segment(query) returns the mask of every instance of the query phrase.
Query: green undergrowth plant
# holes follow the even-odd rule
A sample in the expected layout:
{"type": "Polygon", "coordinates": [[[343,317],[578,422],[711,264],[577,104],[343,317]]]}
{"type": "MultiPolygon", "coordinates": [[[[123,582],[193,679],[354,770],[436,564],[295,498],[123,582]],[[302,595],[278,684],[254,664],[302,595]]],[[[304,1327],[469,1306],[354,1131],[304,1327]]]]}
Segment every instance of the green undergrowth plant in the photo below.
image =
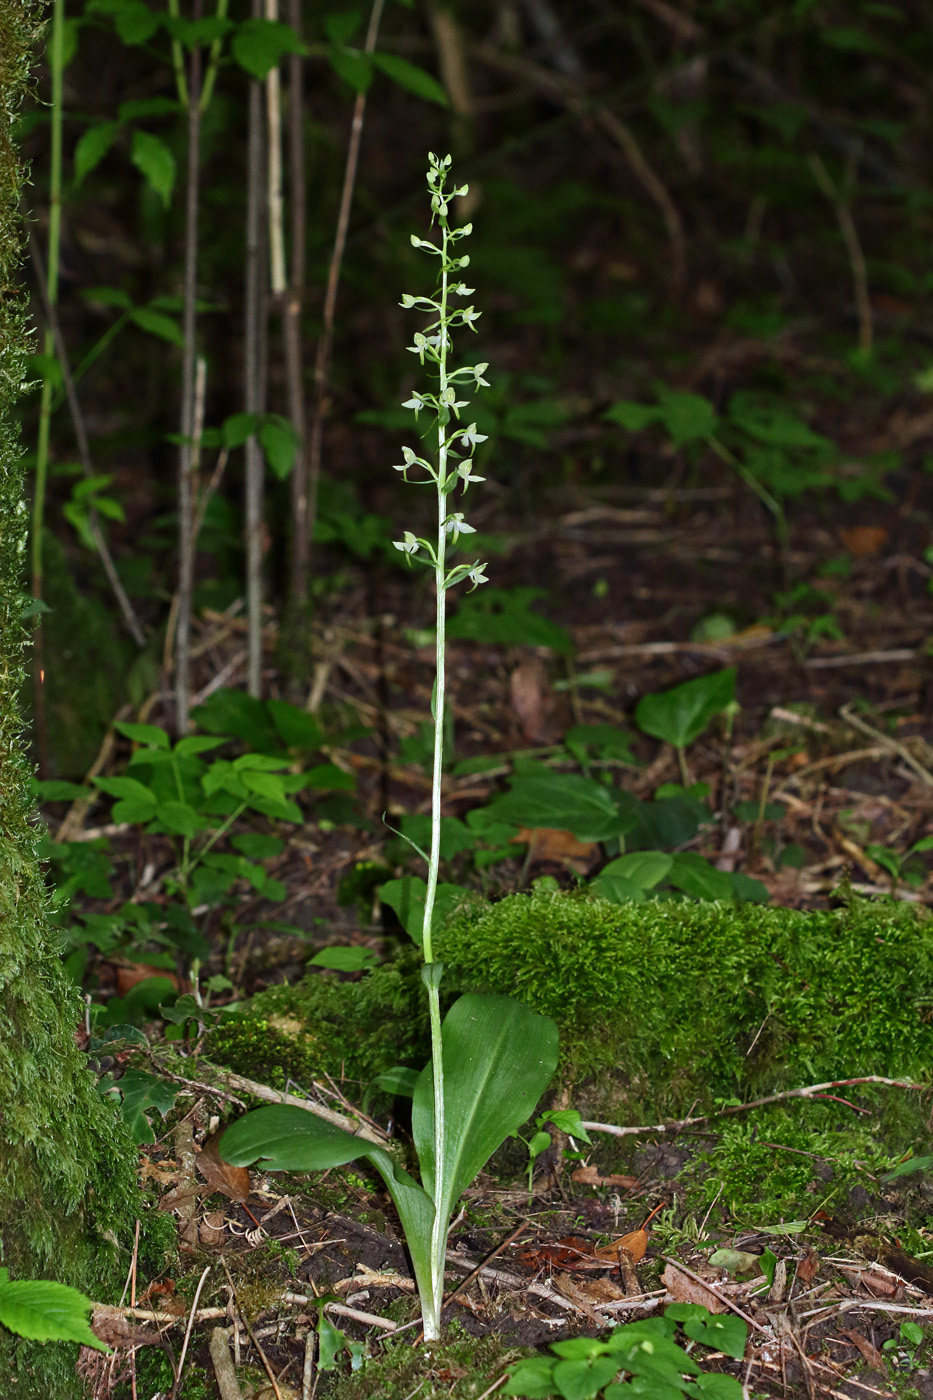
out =
{"type": "MultiPolygon", "coordinates": [[[[642,697],[634,719],[643,733],[675,748],[685,783],[661,785],[649,801],[637,799],[617,778],[637,766],[630,733],[608,724],[573,725],[560,744],[537,755],[500,755],[459,765],[460,776],[507,762],[511,768],[508,790],[460,818],[446,817],[441,820],[440,851],[447,871],[484,871],[515,854],[516,847],[533,829],[567,830],[580,841],[600,844],[609,858],[589,884],[593,891],[614,904],[657,898],[768,902],[768,888],[743,872],[721,871],[697,851],[682,849],[696,841],[714,822],[707,785],[689,783],[686,750],[718,716],[729,721],[735,709],[736,670],[730,668],[682,683],[662,693],[642,697]]],[[[413,938],[419,939],[428,888],[422,876],[410,874],[383,883],[379,894],[413,938]]],[[[435,905],[437,927],[462,897],[461,880],[451,879],[438,884],[435,905]]],[[[416,815],[401,818],[401,834],[416,848],[427,839],[428,817],[416,815]]]]}
{"type": "MultiPolygon", "coordinates": [[[[203,732],[185,736],[174,744],[163,727],[117,721],[115,731],[133,746],[122,774],[96,776],[91,787],[52,779],[36,784],[42,801],[90,801],[98,792],[112,799],[111,819],[137,831],[141,841],[162,836],[175,855],[148,898],[129,900],[113,909],[114,891],[120,887],[119,859],[105,837],[93,842],[44,840],[43,852],[50,861],[56,893],[56,917],[66,936],[68,970],[81,981],[96,957],[124,956],[170,972],[181,962],[197,984],[199,965],[209,955],[206,922],[219,917],[234,922],[245,892],[276,905],[286,892],[265,864],[284,853],[289,832],[306,819],[298,798],[313,799],[316,815],[323,818],[329,802],[349,799],[355,779],[324,757],[325,733],[311,716],[282,700],[261,702],[237,691],[217,691],[195,713],[203,732]]],[[[126,999],[115,999],[96,1013],[100,1025],[131,1021],[174,999],[171,983],[162,978],[138,984],[126,999]]]]}
{"type": "Polygon", "coordinates": [[[426,1342],[440,1337],[447,1235],[455,1203],[498,1146],[529,1117],[557,1065],[557,1028],[553,1021],[502,995],[461,995],[441,1022],[440,992],[444,967],[435,955],[433,916],[440,862],[442,781],[445,732],[446,595],[449,589],[467,580],[474,588],[485,581],[482,562],[448,565],[448,549],[473,530],[450,498],[481,479],[473,470],[473,451],[482,435],[459,420],[465,388],[485,385],[486,363],[451,368],[452,330],[475,327],[478,311],[457,302],[473,293],[459,278],[470,259],[456,251],[472,226],[451,227],[449,201],[468,192],[466,186],[445,190],[451,159],[430,155],[427,179],[436,243],[412,235],[412,244],[438,260],[438,276],[432,297],[405,295],[401,305],[428,313],[427,331],[416,333],[410,351],[437,376],[433,389],[414,391],[406,406],[433,419],[436,438],[430,458],[404,446],[400,472],[406,481],[411,473],[436,491],[437,527],[433,541],[407,530],[395,546],[408,560],[423,559],[433,572],[436,597],[436,675],[433,700],[434,748],[430,855],[424,852],[428,873],[420,941],[431,1034],[431,1060],[415,1080],[412,1101],[412,1134],[421,1172],[420,1185],[387,1152],[298,1109],[277,1106],[249,1113],[225,1131],[220,1149],[227,1161],[242,1166],[261,1159],[266,1168],[290,1170],[326,1169],[365,1156],[382,1176],[400,1216],[414,1266],[426,1342]]]}
{"type": "Polygon", "coordinates": [[[679,1323],[689,1344],[697,1344],[741,1362],[744,1357],[748,1325],[732,1314],[713,1314],[699,1304],[679,1303],[669,1306],[661,1316],[624,1324],[604,1338],[574,1337],[552,1344],[552,1354],[521,1360],[513,1366],[501,1394],[537,1400],[559,1395],[564,1400],[626,1400],[650,1396],[657,1400],[741,1400],[745,1392],[739,1380],[721,1373],[703,1371],[691,1345],[689,1351],[675,1340],[679,1323]]]}

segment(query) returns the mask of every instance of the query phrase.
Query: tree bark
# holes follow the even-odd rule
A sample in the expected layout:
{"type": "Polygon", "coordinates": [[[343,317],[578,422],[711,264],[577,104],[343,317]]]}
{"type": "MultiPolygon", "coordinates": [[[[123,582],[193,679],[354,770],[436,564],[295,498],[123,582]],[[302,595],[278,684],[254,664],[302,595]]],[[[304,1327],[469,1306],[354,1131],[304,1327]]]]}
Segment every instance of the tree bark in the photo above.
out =
{"type": "MultiPolygon", "coordinates": [[[[44,8],[33,0],[0,0],[0,1183],[0,1262],[13,1278],[48,1278],[71,1284],[104,1301],[121,1287],[140,1203],[135,1177],[135,1148],[113,1108],[101,1098],[74,1041],[82,1010],[80,995],[64,975],[37,848],[38,835],[30,789],[31,770],[18,703],[24,678],[28,638],[22,621],[27,517],[20,445],[11,410],[25,375],[23,356],[30,347],[25,296],[17,284],[24,253],[24,231],[18,210],[23,177],[12,134],[44,8]]],[[[74,1371],[77,1347],[56,1343],[25,1343],[0,1328],[0,1372],[4,1394],[24,1400],[79,1396],[83,1391],[74,1371]]]]}

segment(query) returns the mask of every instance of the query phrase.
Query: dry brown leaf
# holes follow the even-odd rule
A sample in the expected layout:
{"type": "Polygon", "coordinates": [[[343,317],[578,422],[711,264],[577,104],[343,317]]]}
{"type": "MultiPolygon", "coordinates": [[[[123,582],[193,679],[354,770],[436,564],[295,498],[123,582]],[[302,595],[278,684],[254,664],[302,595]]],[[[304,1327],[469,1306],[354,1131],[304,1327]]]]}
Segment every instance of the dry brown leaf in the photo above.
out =
{"type": "Polygon", "coordinates": [[[180,990],[182,986],[182,979],[175,973],[165,969],[144,964],[121,964],[113,963],[115,976],[116,988],[119,995],[123,996],[133,987],[143,981],[153,977],[159,977],[167,979],[176,989],[180,990]]]}
{"type": "Polygon", "coordinates": [[[885,1374],[886,1370],[884,1359],[878,1349],[863,1335],[852,1329],[839,1328],[840,1334],[845,1337],[854,1345],[870,1368],[874,1371],[885,1374]]]}
{"type": "Polygon", "coordinates": [[[859,525],[840,530],[840,539],[853,556],[860,558],[868,557],[878,554],[888,541],[888,530],[881,526],[859,525]]]}
{"type": "Polygon", "coordinates": [[[554,697],[546,667],[539,658],[520,663],[512,672],[509,680],[511,708],[519,723],[522,736],[529,744],[550,743],[554,737],[553,717],[554,697]]]}
{"type": "Polygon", "coordinates": [[[620,1249],[627,1251],[631,1258],[631,1263],[637,1263],[643,1258],[647,1247],[649,1237],[647,1231],[640,1229],[625,1235],[607,1245],[597,1248],[595,1254],[597,1258],[613,1263],[617,1261],[620,1249]]]}
{"type": "Polygon", "coordinates": [[[805,1286],[812,1282],[820,1267],[820,1259],[818,1254],[810,1247],[798,1264],[796,1278],[805,1286]]]}
{"type": "Polygon", "coordinates": [[[109,1346],[122,1347],[160,1343],[163,1339],[161,1333],[153,1327],[144,1327],[134,1320],[125,1316],[119,1308],[108,1305],[96,1304],[91,1315],[91,1327],[96,1336],[109,1346]]]}
{"type": "Polygon", "coordinates": [[[596,843],[582,842],[569,831],[549,828],[528,829],[521,827],[513,841],[527,844],[532,858],[539,861],[567,862],[571,863],[579,861],[590,862],[598,850],[596,843]]]}
{"type": "Polygon", "coordinates": [[[672,1301],[696,1304],[706,1307],[710,1313],[719,1313],[727,1311],[727,1305],[711,1290],[688,1276],[672,1265],[668,1264],[661,1277],[661,1281],[667,1289],[672,1301]]]}
{"type": "Polygon", "coordinates": [[[606,1321],[595,1309],[591,1300],[587,1295],[585,1287],[585,1281],[577,1281],[565,1273],[554,1275],[552,1282],[556,1291],[573,1304],[582,1313],[602,1329],[606,1321]]]}
{"type": "Polygon", "coordinates": [[[611,1187],[619,1189],[630,1189],[637,1184],[637,1177],[618,1174],[601,1175],[598,1168],[592,1165],[584,1165],[572,1173],[571,1180],[577,1184],[588,1185],[596,1187],[611,1187]]]}
{"type": "Polygon", "coordinates": [[[214,1191],[220,1192],[240,1204],[245,1204],[250,1194],[250,1176],[248,1168],[232,1166],[220,1157],[217,1148],[220,1135],[220,1130],[206,1139],[196,1159],[197,1169],[214,1191]]]}
{"type": "Polygon", "coordinates": [[[176,1182],[178,1178],[178,1169],[172,1162],[172,1169],[168,1170],[156,1165],[147,1157],[143,1157],[140,1166],[140,1173],[143,1180],[151,1179],[162,1185],[170,1185],[176,1182]]]}
{"type": "Polygon", "coordinates": [[[864,1289],[879,1298],[893,1298],[898,1294],[902,1286],[898,1280],[876,1272],[870,1268],[858,1269],[850,1269],[840,1266],[839,1270],[853,1285],[864,1289]]]}
{"type": "Polygon", "coordinates": [[[201,1244],[205,1246],[219,1246],[225,1238],[225,1210],[217,1210],[206,1214],[199,1224],[199,1239],[201,1244]]]}

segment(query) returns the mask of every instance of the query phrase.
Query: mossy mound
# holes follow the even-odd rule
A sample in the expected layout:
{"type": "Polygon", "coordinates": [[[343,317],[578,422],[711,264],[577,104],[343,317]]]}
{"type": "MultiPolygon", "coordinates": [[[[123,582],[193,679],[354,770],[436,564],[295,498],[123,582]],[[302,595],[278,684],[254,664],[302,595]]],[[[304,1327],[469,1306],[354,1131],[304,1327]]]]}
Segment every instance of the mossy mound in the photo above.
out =
{"type": "Polygon", "coordinates": [[[366,1087],[377,1075],[398,1064],[421,1065],[429,1056],[428,1010],[420,977],[421,955],[412,947],[392,963],[379,966],[356,981],[342,981],[333,973],[314,971],[297,984],[272,986],[251,999],[242,1018],[223,1023],[205,1038],[204,1052],[210,1060],[277,1087],[284,1087],[287,1077],[299,1082],[323,1075],[366,1087]]]}
{"type": "Polygon", "coordinates": [[[927,1078],[933,1051],[933,923],[926,912],[905,904],[853,900],[837,911],[806,912],[752,905],[734,906],[647,901],[618,906],[584,893],[541,892],[508,896],[493,906],[478,900],[462,905],[437,941],[448,983],[511,994],[560,1024],[565,1079],[612,1081],[618,1101],[672,1115],[719,1097],[748,1096],[811,1082],[868,1074],[927,1078]]]}
{"type": "Polygon", "coordinates": [[[388,1341],[362,1368],[340,1379],[329,1393],[329,1400],[367,1400],[370,1396],[383,1400],[405,1400],[417,1393],[419,1400],[474,1400],[490,1391],[509,1363],[531,1353],[527,1350],[509,1347],[494,1333],[478,1339],[468,1335],[455,1323],[448,1328],[444,1340],[426,1347],[415,1345],[409,1340],[388,1341]]]}

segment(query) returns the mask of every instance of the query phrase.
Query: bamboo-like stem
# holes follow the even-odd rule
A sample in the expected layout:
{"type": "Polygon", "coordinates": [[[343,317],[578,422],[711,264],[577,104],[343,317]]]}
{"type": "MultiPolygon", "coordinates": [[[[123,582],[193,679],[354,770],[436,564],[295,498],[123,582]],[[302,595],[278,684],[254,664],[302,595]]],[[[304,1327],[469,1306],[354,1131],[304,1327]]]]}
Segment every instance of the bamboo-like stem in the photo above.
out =
{"type": "MultiPolygon", "coordinates": [[[[291,480],[292,516],[290,546],[289,592],[290,629],[296,642],[300,644],[301,621],[307,609],[309,560],[307,523],[308,499],[307,449],[301,323],[305,283],[306,253],[306,192],[303,105],[303,57],[299,52],[288,56],[288,158],[290,217],[290,280],[283,306],[283,345],[288,413],[298,444],[291,480]]],[[[301,0],[288,0],[290,25],[300,37],[301,27],[301,0]]]]}
{"type": "MultiPolygon", "coordinates": [[[[249,415],[261,413],[263,405],[264,334],[263,319],[263,279],[261,261],[263,185],[263,145],[261,88],[257,81],[251,80],[249,90],[249,125],[245,286],[245,305],[244,408],[249,415]]],[[[256,434],[251,434],[246,443],[246,527],[248,651],[247,674],[248,694],[258,698],[262,690],[263,516],[264,477],[262,452],[256,434]]],[[[253,17],[261,19],[263,12],[262,0],[253,0],[253,17]]]]}
{"type": "MultiPolygon", "coordinates": [[[[353,193],[355,185],[366,105],[366,93],[358,93],[355,99],[343,185],[323,307],[321,336],[318,343],[314,368],[314,397],[307,457],[306,518],[295,522],[295,530],[303,538],[306,555],[303,565],[303,576],[296,579],[293,586],[294,596],[306,597],[317,511],[317,503],[322,461],[323,422],[333,346],[336,300],[342,262],[346,244],[353,193]]],[[[374,0],[363,50],[367,54],[374,52],[385,0],[374,0]]]]}
{"type": "MultiPolygon", "coordinates": [[[[267,204],[269,237],[270,287],[274,298],[282,297],[286,289],[286,275],[282,178],[282,136],[280,74],[279,67],[275,64],[266,76],[267,148],[267,204]]],[[[278,21],[278,0],[265,0],[265,18],[270,21],[278,21]]]]}
{"type": "MultiPolygon", "coordinates": [[[[30,232],[29,240],[30,256],[46,324],[51,330],[55,353],[62,376],[63,387],[71,418],[81,465],[85,477],[93,476],[93,466],[87,432],[56,309],[50,302],[40,248],[34,234],[30,232]]],[[[118,574],[97,513],[92,505],[88,513],[88,529],[127,627],[137,645],[144,649],[146,642],[145,632],[118,574]]]]}
{"type": "Polygon", "coordinates": [[[178,485],[179,551],[178,603],[175,622],[175,677],[176,730],[179,736],[186,735],[189,725],[190,683],[190,634],[193,600],[195,551],[193,530],[196,493],[194,479],[196,398],[196,331],[201,105],[201,50],[196,44],[191,54],[189,76],[184,88],[187,98],[188,133],[183,305],[182,395],[178,485]]]}

